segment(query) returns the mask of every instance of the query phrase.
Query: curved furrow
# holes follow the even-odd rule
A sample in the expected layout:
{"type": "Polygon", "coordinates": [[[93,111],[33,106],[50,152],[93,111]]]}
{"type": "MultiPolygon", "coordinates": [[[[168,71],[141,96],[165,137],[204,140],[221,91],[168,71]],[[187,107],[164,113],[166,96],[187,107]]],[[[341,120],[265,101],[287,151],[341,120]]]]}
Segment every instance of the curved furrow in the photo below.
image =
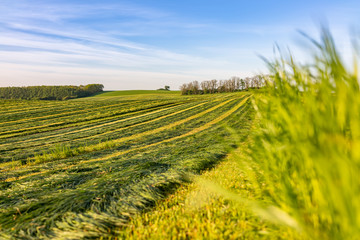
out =
{"type": "MultiPolygon", "coordinates": [[[[80,164],[85,164],[93,162],[101,161],[105,161],[128,153],[134,151],[138,151],[143,150],[147,148],[157,146],[157,145],[170,142],[193,135],[197,133],[205,130],[218,123],[228,117],[236,111],[245,104],[249,97],[246,97],[233,107],[220,116],[201,126],[193,129],[183,134],[167,139],[156,142],[145,146],[137,147],[128,150],[116,152],[103,157],[86,160],[83,160],[71,165],[64,164],[56,165],[63,170],[71,168],[79,165],[80,164]]],[[[234,99],[230,99],[212,108],[190,117],[170,124],[164,126],[156,129],[151,130],[146,132],[123,138],[119,139],[114,142],[117,144],[131,140],[135,140],[146,136],[155,134],[171,128],[200,117],[205,115],[226,104],[232,101],[234,99]]],[[[21,176],[12,178],[8,178],[4,181],[9,182],[19,180],[29,177],[34,176],[41,174],[46,173],[54,170],[46,170],[48,171],[35,172],[21,176]]]]}
{"type": "MultiPolygon", "coordinates": [[[[114,130],[99,129],[103,132],[92,132],[87,129],[85,131],[81,131],[86,135],[84,136],[78,135],[79,131],[68,132],[73,135],[68,135],[64,136],[63,134],[51,135],[46,137],[46,143],[36,140],[44,140],[45,138],[40,138],[34,139],[38,142],[22,142],[22,144],[16,143],[17,145],[13,146],[12,148],[2,149],[2,155],[10,154],[16,155],[16,151],[17,152],[21,151],[22,155],[25,151],[29,150],[32,155],[36,152],[44,151],[45,147],[50,148],[52,145],[62,143],[69,143],[74,147],[78,146],[82,146],[89,143],[93,143],[96,138],[96,142],[107,140],[110,138],[109,134],[113,134],[117,132],[147,124],[161,121],[163,119],[189,111],[192,109],[197,108],[205,104],[206,103],[199,103],[194,106],[186,107],[185,109],[181,109],[175,112],[171,112],[172,108],[164,109],[161,111],[151,112],[140,116],[136,116],[119,121],[118,124],[123,123],[121,127],[116,125],[114,130]],[[146,117],[149,119],[142,119],[146,117]]],[[[95,125],[94,128],[98,129],[98,125],[95,125]]]]}
{"type": "MultiPolygon", "coordinates": [[[[130,115],[134,113],[136,114],[155,110],[159,109],[163,109],[165,107],[175,107],[184,103],[165,104],[163,103],[159,105],[151,105],[143,107],[129,111],[123,112],[121,111],[117,113],[113,113],[110,115],[116,115],[114,116],[107,117],[103,115],[100,115],[97,117],[92,116],[91,118],[79,118],[76,120],[69,120],[65,122],[60,122],[52,123],[60,125],[60,128],[49,129],[48,131],[44,130],[39,132],[35,132],[34,134],[48,132],[52,133],[55,130],[60,130],[64,128],[68,129],[69,127],[78,126],[82,128],[92,127],[84,124],[85,123],[91,124],[95,122],[95,127],[101,124],[106,124],[100,122],[112,121],[110,120],[117,121],[122,121],[118,119],[120,115],[122,117],[130,115]],[[92,120],[95,119],[95,121],[92,120]]],[[[14,142],[26,142],[36,140],[33,137],[27,140],[13,141],[14,142]]],[[[0,138],[12,138],[15,136],[9,135],[11,136],[0,136],[0,138]]],[[[44,125],[42,126],[34,127],[33,129],[41,128],[45,127],[44,125]]],[[[46,137],[41,137],[35,136],[39,139],[46,139],[46,137]]],[[[5,146],[11,144],[9,143],[5,144],[0,144],[0,146],[5,146]]],[[[22,131],[22,129],[18,129],[17,131],[22,131]]],[[[27,136],[27,133],[22,133],[27,136]]],[[[79,130],[74,130],[75,132],[79,130]]],[[[20,135],[15,137],[20,137],[20,135]]]]}
{"type": "MultiPolygon", "coordinates": [[[[56,118],[55,127],[51,128],[46,128],[42,125],[30,128],[34,132],[23,132],[22,133],[23,129],[15,129],[13,134],[0,136],[0,139],[4,139],[8,138],[8,139],[17,137],[26,136],[33,134],[41,133],[70,127],[71,126],[83,126],[83,123],[90,123],[108,120],[136,112],[151,110],[157,108],[164,107],[170,105],[178,105],[183,103],[174,103],[168,102],[170,103],[152,104],[142,106],[135,108],[129,108],[123,107],[122,109],[118,109],[114,111],[105,111],[104,113],[100,112],[96,112],[96,115],[89,113],[85,115],[81,115],[76,118],[69,119],[69,116],[65,116],[60,118],[56,118]],[[66,118],[63,122],[59,122],[62,118],[66,118]]],[[[5,133],[3,131],[0,135],[5,133]]]]}
{"type": "MultiPolygon", "coordinates": [[[[70,111],[70,114],[69,111],[69,106],[64,105],[63,108],[57,109],[62,112],[58,113],[52,114],[46,115],[47,112],[41,112],[41,114],[45,113],[45,116],[43,115],[38,116],[34,117],[18,119],[19,120],[6,121],[0,122],[0,127],[3,125],[12,124],[16,124],[24,122],[32,122],[37,121],[41,119],[46,119],[44,120],[56,118],[54,119],[56,119],[60,116],[70,116],[83,113],[84,112],[89,111],[89,105],[85,106],[80,104],[77,104],[72,107],[77,107],[81,106],[82,107],[80,110],[74,111],[70,111]],[[63,110],[68,110],[65,112],[61,111],[63,110]]],[[[99,110],[99,109],[118,106],[123,106],[124,108],[124,104],[118,103],[115,104],[102,106],[91,108],[90,112],[94,112],[99,110]]],[[[128,105],[132,104],[133,103],[128,103],[128,105]]],[[[52,112],[54,112],[54,109],[52,109],[52,112]]]]}

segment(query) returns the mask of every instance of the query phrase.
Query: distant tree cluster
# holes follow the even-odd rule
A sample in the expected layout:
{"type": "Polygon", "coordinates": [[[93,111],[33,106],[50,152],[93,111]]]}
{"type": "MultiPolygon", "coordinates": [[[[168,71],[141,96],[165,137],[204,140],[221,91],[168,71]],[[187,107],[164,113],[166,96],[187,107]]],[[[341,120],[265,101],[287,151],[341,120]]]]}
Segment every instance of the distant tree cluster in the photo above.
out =
{"type": "Polygon", "coordinates": [[[263,76],[257,75],[253,77],[240,78],[238,77],[233,77],[227,80],[218,80],[214,79],[214,80],[203,81],[199,83],[198,81],[194,81],[186,84],[181,85],[180,88],[182,95],[203,94],[208,94],[226,92],[244,91],[245,90],[259,88],[263,87],[265,83],[263,76]]]}
{"type": "Polygon", "coordinates": [[[89,84],[84,86],[83,85],[77,86],[39,86],[17,87],[4,87],[0,88],[0,99],[24,99],[31,100],[29,99],[38,100],[64,100],[69,99],[89,96],[99,92],[102,92],[104,87],[102,84],[89,84]]]}
{"type": "Polygon", "coordinates": [[[166,86],[163,88],[156,89],[159,90],[170,91],[170,86],[166,86]]]}

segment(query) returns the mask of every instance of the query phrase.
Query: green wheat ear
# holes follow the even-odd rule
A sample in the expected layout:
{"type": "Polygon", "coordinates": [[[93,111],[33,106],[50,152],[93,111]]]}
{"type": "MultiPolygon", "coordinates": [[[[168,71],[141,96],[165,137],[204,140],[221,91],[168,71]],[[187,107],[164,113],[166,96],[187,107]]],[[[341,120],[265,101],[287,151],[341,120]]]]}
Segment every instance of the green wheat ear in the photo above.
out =
{"type": "Polygon", "coordinates": [[[269,184],[263,192],[270,195],[274,203],[296,220],[306,234],[315,239],[360,239],[360,183],[357,178],[360,174],[360,104],[359,81],[357,70],[358,58],[354,53],[354,68],[351,72],[342,60],[328,29],[322,28],[320,42],[308,37],[315,47],[311,53],[312,61],[308,64],[301,64],[295,61],[291,54],[287,57],[280,53],[280,57],[272,61],[265,60],[272,74],[267,79],[267,87],[265,93],[256,98],[255,104],[260,120],[260,132],[255,138],[251,154],[252,159],[258,163],[263,172],[263,180],[269,184]]]}

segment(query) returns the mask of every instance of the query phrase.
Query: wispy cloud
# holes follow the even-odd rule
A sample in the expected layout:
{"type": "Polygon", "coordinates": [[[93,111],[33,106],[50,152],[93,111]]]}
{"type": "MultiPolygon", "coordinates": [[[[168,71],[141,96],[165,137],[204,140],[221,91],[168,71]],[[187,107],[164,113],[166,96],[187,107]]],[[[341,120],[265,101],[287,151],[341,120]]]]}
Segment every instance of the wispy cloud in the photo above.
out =
{"type": "MultiPolygon", "coordinates": [[[[255,55],[259,53],[266,56],[271,56],[271,47],[275,41],[285,42],[296,33],[297,28],[314,32],[317,26],[309,28],[310,20],[304,18],[279,20],[275,23],[271,20],[258,15],[259,21],[245,10],[241,12],[228,6],[229,13],[222,14],[215,8],[209,13],[197,12],[187,13],[193,9],[186,1],[177,3],[185,8],[178,12],[176,7],[160,8],[149,6],[145,0],[142,5],[136,3],[113,0],[95,1],[45,0],[18,0],[14,1],[0,0],[0,74],[0,86],[50,84],[85,84],[92,81],[103,83],[107,89],[117,89],[132,88],[141,88],[141,81],[143,88],[155,88],[162,84],[172,85],[176,89],[180,83],[190,80],[202,80],[212,78],[225,78],[234,75],[244,76],[264,69],[263,62],[255,55]],[[246,17],[251,17],[252,21],[247,21],[246,17]],[[228,18],[232,14],[237,17],[228,18]],[[228,20],[220,20],[221,16],[228,20]]],[[[338,35],[344,34],[339,23],[335,28],[338,35]]],[[[348,10],[336,11],[337,17],[341,16],[339,12],[344,12],[348,10]]],[[[268,8],[262,11],[269,17],[268,8]]],[[[196,8],[202,10],[201,2],[196,8]]]]}
{"type": "MultiPolygon", "coordinates": [[[[38,75],[38,79],[44,77],[49,79],[49,74],[58,74],[71,69],[72,76],[67,74],[68,79],[78,78],[80,74],[89,78],[89,73],[95,69],[105,77],[109,75],[105,72],[110,72],[118,74],[131,74],[143,77],[143,74],[133,74],[139,72],[163,74],[167,74],[175,69],[179,72],[188,70],[201,65],[208,59],[178,53],[144,44],[140,44],[133,41],[126,40],[123,36],[136,35],[136,26],[141,29],[144,21],[152,24],[160,19],[170,17],[167,13],[156,10],[121,4],[109,4],[105,5],[95,4],[39,4],[22,1],[17,1],[4,6],[0,10],[0,57],[0,64],[9,66],[3,74],[8,75],[15,74],[19,77],[36,76],[30,72],[38,73],[42,72],[47,74],[38,75]],[[112,27],[106,27],[106,24],[112,24],[109,18],[117,19],[115,25],[130,29],[127,25],[131,26],[131,33],[112,27]],[[101,22],[107,17],[106,23],[101,22]],[[102,32],[101,25],[105,26],[102,32]]],[[[192,26],[184,24],[184,28],[199,27],[196,23],[192,26]]],[[[209,64],[215,66],[222,63],[216,60],[209,64]]],[[[8,81],[1,81],[0,86],[10,85],[8,81]]],[[[12,77],[12,85],[19,84],[12,77]]],[[[169,28],[170,23],[160,24],[169,28]]],[[[126,81],[132,78],[127,75],[126,81]]],[[[177,74],[178,78],[185,74],[177,74]]]]}

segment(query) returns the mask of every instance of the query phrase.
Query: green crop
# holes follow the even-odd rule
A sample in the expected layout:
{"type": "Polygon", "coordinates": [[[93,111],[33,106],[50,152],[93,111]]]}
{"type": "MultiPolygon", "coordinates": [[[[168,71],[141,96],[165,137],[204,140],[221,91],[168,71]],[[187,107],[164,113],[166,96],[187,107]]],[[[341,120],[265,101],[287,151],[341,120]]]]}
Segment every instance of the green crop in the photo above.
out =
{"type": "Polygon", "coordinates": [[[185,97],[174,94],[164,94],[160,96],[149,94],[122,96],[100,96],[68,101],[68,106],[62,102],[55,103],[32,101],[17,105],[12,101],[0,101],[4,107],[0,111],[5,116],[0,123],[0,238],[49,239],[71,239],[109,237],[119,234],[120,226],[124,225],[132,215],[152,206],[182,183],[188,181],[188,174],[193,174],[211,166],[225,156],[235,143],[222,124],[227,124],[241,129],[242,123],[234,119],[248,119],[252,112],[249,93],[235,93],[233,94],[222,94],[212,97],[195,96],[185,97]],[[42,103],[45,109],[41,108],[42,103]]]}
{"type": "Polygon", "coordinates": [[[312,41],[316,48],[311,52],[313,61],[306,65],[297,63],[292,56],[279,58],[268,62],[271,74],[267,82],[268,86],[262,95],[257,96],[255,102],[260,122],[259,131],[253,145],[251,155],[253,160],[258,163],[259,169],[264,173],[261,182],[265,182],[267,187],[264,193],[271,197],[275,205],[293,218],[282,218],[284,223],[297,227],[302,232],[314,239],[360,239],[360,101],[359,80],[357,70],[357,57],[354,58],[354,69],[350,72],[342,60],[335,46],[334,41],[329,32],[325,28],[322,32],[321,42],[312,41]]]}

